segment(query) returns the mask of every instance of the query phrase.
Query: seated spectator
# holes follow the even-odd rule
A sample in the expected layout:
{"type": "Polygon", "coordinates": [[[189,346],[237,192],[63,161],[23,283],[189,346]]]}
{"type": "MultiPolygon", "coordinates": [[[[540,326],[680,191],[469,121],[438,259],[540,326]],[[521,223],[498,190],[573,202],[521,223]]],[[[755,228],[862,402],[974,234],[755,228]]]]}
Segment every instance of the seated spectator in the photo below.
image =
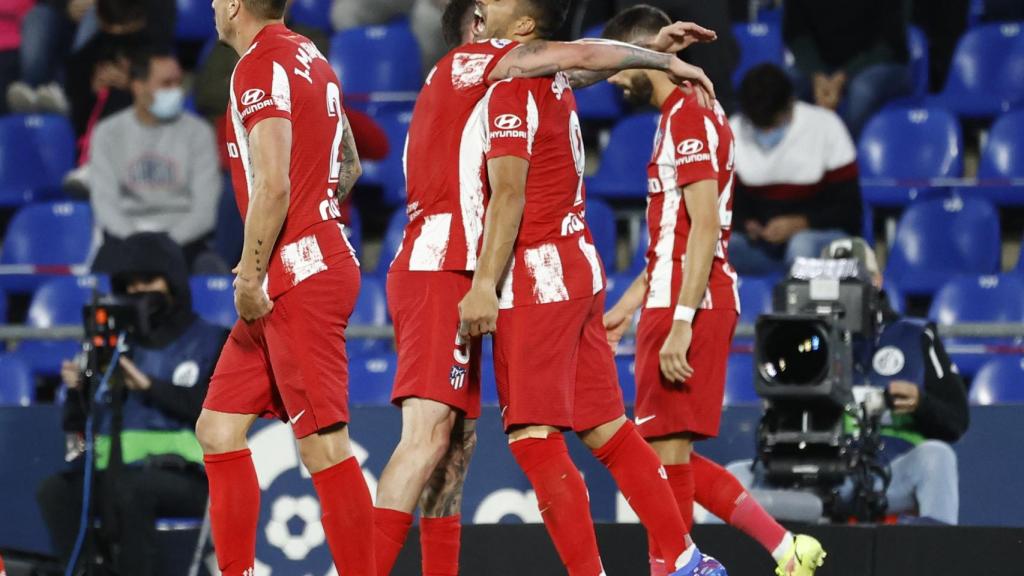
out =
{"type": "Polygon", "coordinates": [[[359,26],[379,25],[396,18],[408,15],[412,29],[420,48],[423,67],[425,74],[447,51],[441,32],[441,15],[448,0],[333,0],[331,15],[332,26],[338,31],[359,26]]]}
{"type": "MultiPolygon", "coordinates": [[[[112,276],[114,294],[133,295],[148,302],[150,332],[135,335],[129,357],[122,357],[114,378],[115,390],[120,389],[122,424],[119,455],[112,447],[111,405],[93,406],[96,421],[95,462],[98,472],[94,485],[94,513],[103,523],[102,537],[120,545],[110,547],[114,574],[149,576],[161,573],[156,563],[156,520],[160,517],[202,517],[206,506],[207,483],[202,466],[202,452],[193,432],[211,376],[227,333],[197,317],[192,310],[188,273],[180,248],[163,234],[143,233],[128,239],[112,276]]],[[[66,360],[61,373],[68,392],[64,407],[63,428],[69,436],[68,469],[43,481],[36,496],[55,549],[62,563],[68,563],[79,530],[84,474],[83,457],[86,401],[79,362],[66,360]]]]}
{"type": "Polygon", "coordinates": [[[106,238],[94,266],[99,272],[108,269],[118,256],[120,240],[138,232],[165,232],[183,248],[190,269],[202,272],[222,272],[207,246],[214,228],[223,183],[218,167],[218,158],[213,131],[205,121],[183,109],[182,71],[176,59],[168,54],[143,52],[136,55],[130,70],[133,106],[100,122],[92,136],[88,178],[91,202],[96,221],[106,238]]]}
{"type": "Polygon", "coordinates": [[[836,114],[830,110],[795,100],[793,85],[785,73],[776,66],[766,64],[752,68],[740,86],[741,113],[732,119],[736,150],[736,178],[732,239],[729,248],[730,261],[740,274],[763,275],[784,273],[797,257],[816,257],[832,240],[858,233],[862,225],[862,207],[854,145],[846,128],[836,114]]]}
{"type": "MultiPolygon", "coordinates": [[[[10,84],[19,78],[19,48],[22,44],[21,29],[21,22],[32,7],[33,0],[9,0],[0,7],[0,94],[6,94],[10,84]]],[[[7,108],[4,101],[0,101],[0,114],[7,113],[7,108]]]]}
{"type": "Polygon", "coordinates": [[[912,85],[908,66],[907,29],[909,18],[904,0],[785,0],[783,30],[785,43],[794,55],[797,75],[801,78],[801,92],[808,91],[817,105],[839,112],[854,136],[858,136],[870,117],[888,101],[911,93],[912,85]]]}
{"type": "MultiPolygon", "coordinates": [[[[886,492],[889,514],[913,513],[919,517],[951,525],[957,525],[959,502],[957,458],[949,443],[955,442],[968,430],[969,418],[966,385],[948,356],[933,323],[902,318],[889,307],[883,293],[882,317],[877,341],[854,341],[854,356],[872,359],[855,365],[855,381],[884,388],[890,398],[889,409],[882,418],[881,434],[884,439],[881,457],[890,465],[891,481],[886,492]]],[[[883,279],[872,249],[860,237],[837,240],[825,249],[824,258],[855,258],[863,263],[877,288],[881,288],[883,279]]],[[[747,461],[732,464],[728,468],[745,486],[758,488],[769,487],[760,478],[762,470],[747,461]]],[[[848,483],[839,493],[844,500],[852,497],[852,486],[848,483]]],[[[847,420],[848,432],[854,424],[847,420]]]]}

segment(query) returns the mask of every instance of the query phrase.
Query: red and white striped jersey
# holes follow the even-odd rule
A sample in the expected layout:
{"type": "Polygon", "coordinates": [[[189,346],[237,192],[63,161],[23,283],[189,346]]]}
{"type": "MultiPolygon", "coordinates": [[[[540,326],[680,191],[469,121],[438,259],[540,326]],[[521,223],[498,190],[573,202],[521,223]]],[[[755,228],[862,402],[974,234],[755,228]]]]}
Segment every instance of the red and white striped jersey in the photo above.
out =
{"type": "Polygon", "coordinates": [[[485,98],[485,112],[487,120],[487,159],[516,155],[530,162],[526,186],[524,211],[513,252],[513,258],[500,290],[500,307],[505,308],[564,301],[592,296],[604,288],[604,272],[584,217],[585,191],[583,180],[585,154],[574,95],[564,73],[553,77],[502,81],[492,87],[485,98]]]}
{"type": "Polygon", "coordinates": [[[249,49],[238,62],[232,75],[228,111],[227,144],[237,204],[245,221],[255,177],[248,134],[262,120],[276,117],[290,120],[292,132],[290,172],[290,198],[287,215],[268,267],[267,290],[270,297],[274,298],[311,276],[354,257],[340,221],[340,209],[335,193],[340,178],[342,146],[345,127],[340,84],[330,65],[311,41],[278,23],[261,29],[249,49]]]}
{"type": "Polygon", "coordinates": [[[391,265],[391,270],[434,271],[474,271],[482,238],[483,220],[489,194],[486,177],[484,156],[487,142],[486,119],[480,112],[485,105],[484,98],[491,84],[487,79],[500,60],[519,44],[504,40],[490,40],[461,46],[448,53],[429,74],[415,105],[405,149],[405,166],[407,186],[407,224],[401,246],[391,265]]]}
{"type": "Polygon", "coordinates": [[[686,98],[684,92],[677,90],[664,102],[652,159],[648,167],[648,195],[647,218],[650,241],[647,253],[648,292],[645,303],[646,308],[671,308],[677,305],[685,271],[686,251],[691,220],[686,208],[683,190],[687,185],[704,180],[714,180],[718,182],[720,232],[706,292],[700,308],[740,310],[736,274],[728,262],[727,255],[731,231],[735,154],[733,135],[724,112],[716,101],[713,111],[702,107],[696,99],[686,98]]]}

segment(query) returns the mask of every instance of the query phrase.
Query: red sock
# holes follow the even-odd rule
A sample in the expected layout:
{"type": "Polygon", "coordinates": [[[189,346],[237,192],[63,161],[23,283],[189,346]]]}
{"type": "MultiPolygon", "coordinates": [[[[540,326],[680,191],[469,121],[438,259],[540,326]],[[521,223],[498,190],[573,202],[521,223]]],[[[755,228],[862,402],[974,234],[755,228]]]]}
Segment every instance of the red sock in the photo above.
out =
{"type": "Polygon", "coordinates": [[[0,558],[0,576],[6,576],[6,574],[4,564],[2,557],[1,555],[0,558]]]}
{"type": "Polygon", "coordinates": [[[665,467],[668,477],[668,482],[688,532],[692,529],[693,519],[693,505],[695,493],[695,485],[694,476],[691,464],[666,465],[665,467]]]}
{"type": "Polygon", "coordinates": [[[749,494],[732,474],[716,463],[693,452],[691,460],[696,487],[695,500],[716,516],[755,539],[772,554],[786,536],[787,531],[772,518],[749,494]]]}
{"type": "Polygon", "coordinates": [[[666,560],[666,566],[674,568],[674,563],[688,547],[687,528],[677,509],[667,504],[673,502],[673,491],[663,475],[663,468],[657,455],[640,435],[631,421],[627,421],[605,445],[593,452],[611,473],[617,485],[645,527],[650,538],[655,542],[660,553],[656,558],[666,560]]]}
{"type": "Polygon", "coordinates": [[[423,576],[458,576],[461,528],[461,515],[455,515],[438,518],[432,518],[420,517],[420,538],[422,558],[422,570],[423,576]]]}
{"type": "Polygon", "coordinates": [[[337,571],[347,576],[377,576],[374,553],[374,531],[368,528],[373,524],[373,505],[367,486],[356,457],[350,457],[340,463],[312,475],[313,483],[320,500],[322,513],[321,520],[337,571]]]}
{"type": "Polygon", "coordinates": [[[260,489],[249,449],[203,456],[209,487],[211,530],[218,565],[223,576],[241,576],[252,573],[255,561],[256,537],[259,517],[260,499],[260,489]]]}
{"type": "Polygon", "coordinates": [[[544,439],[528,438],[510,444],[511,451],[517,462],[528,478],[536,493],[539,507],[547,530],[570,576],[597,576],[603,573],[590,511],[587,490],[582,477],[570,458],[564,439],[560,433],[555,433],[544,439]]]}
{"type": "Polygon", "coordinates": [[[378,576],[388,576],[392,569],[403,547],[414,518],[411,514],[391,509],[381,508],[374,508],[375,553],[378,576]]]}

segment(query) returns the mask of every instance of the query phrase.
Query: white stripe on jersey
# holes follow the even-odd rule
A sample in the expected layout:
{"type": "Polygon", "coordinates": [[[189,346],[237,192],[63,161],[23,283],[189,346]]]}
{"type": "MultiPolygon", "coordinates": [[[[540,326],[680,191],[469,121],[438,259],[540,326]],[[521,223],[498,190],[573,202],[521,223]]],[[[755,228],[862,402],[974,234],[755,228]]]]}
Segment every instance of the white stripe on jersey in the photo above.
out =
{"type": "Polygon", "coordinates": [[[580,236],[579,241],[579,248],[589,263],[592,275],[593,294],[598,294],[604,287],[599,258],[597,254],[595,246],[587,242],[584,236],[580,236]]]}
{"type": "Polygon", "coordinates": [[[489,126],[487,110],[494,89],[500,82],[491,86],[470,115],[461,137],[459,158],[460,204],[462,220],[466,244],[466,270],[475,270],[477,261],[479,240],[482,234],[484,211],[484,183],[481,176],[489,139],[488,134],[489,126]]]}
{"type": "Polygon", "coordinates": [[[546,303],[567,301],[569,297],[568,290],[564,283],[564,273],[557,247],[553,244],[548,243],[524,251],[523,258],[529,273],[534,281],[534,293],[537,303],[542,304],[546,303]]]}
{"type": "Polygon", "coordinates": [[[674,154],[676,146],[673,138],[671,116],[683,105],[682,101],[673,108],[665,127],[661,143],[661,149],[657,151],[656,161],[659,167],[659,177],[662,182],[663,197],[662,210],[659,221],[658,236],[650,240],[655,243],[655,263],[649,279],[649,292],[646,306],[652,308],[665,308],[673,306],[679,296],[671,293],[673,270],[673,255],[675,243],[675,231],[682,202],[682,192],[678,189],[674,154]]]}
{"type": "Polygon", "coordinates": [[[241,161],[247,184],[247,195],[251,198],[254,185],[248,142],[248,135],[238,109],[238,104],[234,89],[234,76],[238,67],[237,63],[230,80],[231,120],[232,126],[239,151],[239,157],[241,161]]]}
{"type": "Polygon", "coordinates": [[[291,97],[289,80],[286,70],[278,62],[273,62],[272,91],[272,98],[277,108],[282,111],[291,113],[291,97]]]}
{"type": "Polygon", "coordinates": [[[704,123],[709,149],[710,157],[714,171],[719,172],[718,154],[719,138],[716,126],[714,124],[710,118],[704,116],[704,123]]]}
{"type": "Polygon", "coordinates": [[[535,136],[539,127],[539,112],[532,91],[528,91],[527,110],[527,152],[532,155],[535,136]]]}
{"type": "Polygon", "coordinates": [[[499,292],[499,309],[510,309],[514,307],[514,274],[516,258],[513,256],[510,260],[508,269],[499,292]]]}
{"type": "Polygon", "coordinates": [[[440,270],[447,251],[452,215],[448,213],[441,213],[428,216],[424,219],[419,235],[414,241],[409,262],[409,271],[436,271],[440,270]]]}

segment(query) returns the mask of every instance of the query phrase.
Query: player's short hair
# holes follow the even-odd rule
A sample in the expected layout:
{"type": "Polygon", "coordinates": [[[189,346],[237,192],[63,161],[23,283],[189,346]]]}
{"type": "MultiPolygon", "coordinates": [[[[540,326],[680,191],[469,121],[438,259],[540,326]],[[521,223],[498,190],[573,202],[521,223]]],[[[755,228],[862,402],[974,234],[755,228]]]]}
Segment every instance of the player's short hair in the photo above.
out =
{"type": "Polygon", "coordinates": [[[604,38],[626,42],[634,42],[639,39],[656,36],[662,28],[671,24],[672,20],[663,10],[649,5],[641,4],[622,11],[611,20],[605,27],[603,33],[604,38]]]}
{"type": "Polygon", "coordinates": [[[475,5],[475,0],[451,0],[446,7],[442,15],[442,32],[443,38],[448,48],[451,49],[458,47],[463,43],[463,26],[468,13],[474,9],[475,5]]]}
{"type": "Polygon", "coordinates": [[[153,60],[163,58],[175,58],[174,54],[168,49],[150,48],[143,48],[132,53],[130,61],[129,72],[131,80],[144,82],[149,79],[152,68],[152,64],[153,60]]]}
{"type": "Polygon", "coordinates": [[[258,17],[268,20],[277,20],[283,18],[286,9],[288,4],[288,0],[242,0],[248,10],[258,17]]]}
{"type": "Polygon", "coordinates": [[[116,24],[127,24],[147,20],[147,14],[145,8],[145,4],[136,0],[98,0],[96,6],[97,16],[103,24],[111,25],[116,24]]]}
{"type": "Polygon", "coordinates": [[[551,39],[565,23],[570,7],[570,0],[520,0],[525,6],[530,16],[536,21],[538,36],[543,39],[551,39]]]}
{"type": "Polygon", "coordinates": [[[739,94],[739,100],[741,112],[757,128],[767,128],[773,126],[776,122],[780,113],[784,112],[792,103],[794,96],[794,88],[792,82],[783,70],[775,65],[766,63],[753,67],[744,77],[740,85],[739,94]]]}

